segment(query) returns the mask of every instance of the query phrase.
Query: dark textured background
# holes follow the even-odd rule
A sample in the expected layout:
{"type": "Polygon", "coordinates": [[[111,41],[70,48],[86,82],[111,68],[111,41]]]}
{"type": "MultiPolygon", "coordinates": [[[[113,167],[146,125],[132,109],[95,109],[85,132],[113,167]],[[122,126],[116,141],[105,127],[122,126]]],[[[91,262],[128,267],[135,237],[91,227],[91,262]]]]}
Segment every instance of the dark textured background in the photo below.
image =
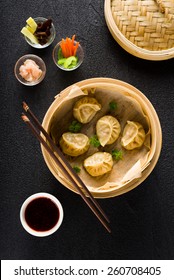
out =
{"type": "Polygon", "coordinates": [[[0,243],[0,259],[174,259],[174,143],[174,76],[173,72],[174,66],[173,60],[159,62],[145,61],[132,56],[124,51],[114,40],[109,32],[105,22],[104,13],[104,1],[96,0],[84,0],[16,1],[1,1],[1,36],[0,45],[1,49],[0,68],[1,91],[0,96],[0,118],[1,128],[0,137],[1,149],[0,160],[1,164],[0,211],[1,232],[0,243]],[[22,110],[21,101],[26,101],[41,121],[53,100],[55,95],[68,86],[78,81],[93,77],[109,77],[119,79],[129,83],[141,90],[151,101],[159,116],[163,133],[163,145],[160,158],[153,172],[139,187],[124,195],[109,199],[101,200],[100,203],[110,217],[112,226],[112,234],[107,233],[85,205],[79,196],[66,189],[55,179],[47,168],[42,156],[39,144],[22,122],[20,116],[22,110]],[[39,191],[49,192],[59,198],[63,205],[65,214],[64,221],[59,231],[51,236],[44,238],[33,237],[23,230],[19,218],[19,213],[21,205],[28,196],[39,191]],[[85,60],[79,69],[70,73],[63,72],[54,65],[51,54],[54,46],[62,37],[71,36],[75,34],[85,49],[85,60]],[[53,18],[57,33],[54,43],[45,50],[35,50],[24,41],[20,31],[29,16],[35,17],[40,16],[53,18]],[[31,88],[21,85],[15,78],[13,71],[15,63],[19,57],[28,53],[36,54],[44,59],[47,67],[46,79],[39,85],[31,88]]]}

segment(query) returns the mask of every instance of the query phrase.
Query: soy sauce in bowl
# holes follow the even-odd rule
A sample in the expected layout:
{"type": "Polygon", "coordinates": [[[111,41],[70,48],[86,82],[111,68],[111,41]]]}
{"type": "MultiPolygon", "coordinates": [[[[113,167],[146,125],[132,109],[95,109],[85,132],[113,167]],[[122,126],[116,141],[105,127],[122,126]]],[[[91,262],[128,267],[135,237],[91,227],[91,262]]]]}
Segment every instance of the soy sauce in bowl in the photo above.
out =
{"type": "Polygon", "coordinates": [[[25,213],[25,217],[26,221],[31,228],[37,231],[46,231],[51,229],[55,226],[58,221],[59,217],[59,210],[55,204],[51,199],[45,197],[41,197],[35,199],[30,202],[26,208],[25,213]]]}
{"type": "Polygon", "coordinates": [[[63,209],[58,199],[50,194],[46,193],[38,193],[31,196],[25,200],[21,208],[20,215],[21,222],[26,231],[33,235],[42,237],[43,236],[47,236],[55,232],[60,226],[62,222],[63,218],[63,209]]]}

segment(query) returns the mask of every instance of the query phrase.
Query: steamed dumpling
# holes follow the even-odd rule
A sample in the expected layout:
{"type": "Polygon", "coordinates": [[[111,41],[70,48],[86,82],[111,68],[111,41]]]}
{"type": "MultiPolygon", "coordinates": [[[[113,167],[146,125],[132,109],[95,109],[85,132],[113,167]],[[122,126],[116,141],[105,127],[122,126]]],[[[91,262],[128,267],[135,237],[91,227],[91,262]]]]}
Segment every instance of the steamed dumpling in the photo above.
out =
{"type": "Polygon", "coordinates": [[[101,109],[101,106],[95,98],[86,96],[76,102],[74,107],[73,110],[73,114],[74,118],[78,120],[78,121],[82,123],[86,123],[90,122],[97,112],[98,111],[101,109]]]}
{"type": "Polygon", "coordinates": [[[106,152],[96,152],[96,153],[90,156],[84,160],[84,166],[86,170],[90,175],[95,177],[98,176],[103,175],[111,170],[113,166],[113,160],[111,154],[106,152]]]}
{"type": "Polygon", "coordinates": [[[127,121],[127,123],[123,131],[123,136],[121,140],[121,144],[124,148],[128,150],[132,150],[136,148],[140,148],[143,144],[145,140],[145,131],[143,127],[140,123],[131,121],[127,121]]]}
{"type": "Polygon", "coordinates": [[[60,145],[63,152],[68,155],[73,156],[78,156],[84,153],[88,150],[89,146],[90,146],[89,139],[85,134],[79,133],[75,133],[67,132],[63,134],[59,142],[60,145]]]}
{"type": "Polygon", "coordinates": [[[118,138],[120,134],[121,128],[119,123],[117,119],[112,116],[108,115],[107,115],[105,116],[104,116],[97,121],[96,128],[96,133],[98,138],[100,142],[103,147],[106,145],[114,143],[118,138]]]}

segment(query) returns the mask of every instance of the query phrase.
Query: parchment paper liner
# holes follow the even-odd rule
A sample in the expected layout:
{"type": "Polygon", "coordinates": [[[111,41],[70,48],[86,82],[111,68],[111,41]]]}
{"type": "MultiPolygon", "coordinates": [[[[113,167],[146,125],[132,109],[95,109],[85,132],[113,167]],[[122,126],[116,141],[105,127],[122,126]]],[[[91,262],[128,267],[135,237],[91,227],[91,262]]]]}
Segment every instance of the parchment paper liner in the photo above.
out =
{"type": "MultiPolygon", "coordinates": [[[[153,118],[149,107],[140,96],[135,93],[133,87],[120,81],[112,83],[112,82],[117,80],[97,78],[99,79],[92,79],[95,83],[90,83],[79,87],[77,84],[67,88],[57,96],[54,102],[54,110],[49,109],[44,119],[43,124],[50,133],[50,129],[57,142],[63,132],[67,131],[68,126],[72,119],[72,108],[76,100],[82,97],[84,94],[81,89],[86,89],[96,88],[94,95],[98,101],[102,104],[102,109],[95,117],[90,124],[84,125],[82,132],[89,136],[95,134],[95,123],[100,117],[108,113],[108,105],[110,101],[115,100],[118,104],[118,109],[115,115],[121,124],[122,130],[127,120],[139,121],[145,129],[147,135],[145,145],[140,149],[129,151],[124,150],[124,159],[115,163],[112,171],[106,175],[96,178],[91,177],[83,168],[82,163],[84,158],[96,151],[96,148],[90,148],[88,152],[81,156],[76,158],[69,158],[69,159],[73,166],[76,165],[81,166],[80,176],[90,190],[95,196],[108,197],[113,194],[116,190],[125,189],[126,191],[127,186],[138,180],[142,181],[143,171],[148,168],[155,152],[157,143],[156,136],[155,122],[153,118]],[[48,114],[49,116],[49,123],[48,120],[48,114]]],[[[54,174],[56,169],[57,177],[60,181],[60,182],[72,190],[75,191],[73,187],[62,174],[48,154],[46,156],[46,163],[48,160],[54,170],[54,174]]],[[[120,137],[115,143],[104,148],[105,151],[110,151],[114,148],[120,148],[120,137]]]]}

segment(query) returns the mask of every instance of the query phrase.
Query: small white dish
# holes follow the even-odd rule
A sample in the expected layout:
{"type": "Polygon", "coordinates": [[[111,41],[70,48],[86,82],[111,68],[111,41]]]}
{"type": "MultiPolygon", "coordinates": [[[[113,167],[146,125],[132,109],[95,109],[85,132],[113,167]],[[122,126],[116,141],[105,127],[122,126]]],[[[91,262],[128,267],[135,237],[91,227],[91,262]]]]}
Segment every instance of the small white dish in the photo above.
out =
{"type": "Polygon", "coordinates": [[[20,220],[23,227],[27,232],[34,236],[41,237],[49,236],[58,230],[62,223],[64,214],[62,206],[59,200],[54,196],[48,193],[44,193],[40,192],[42,193],[37,193],[32,195],[25,200],[21,207],[20,212],[20,220]]]}

